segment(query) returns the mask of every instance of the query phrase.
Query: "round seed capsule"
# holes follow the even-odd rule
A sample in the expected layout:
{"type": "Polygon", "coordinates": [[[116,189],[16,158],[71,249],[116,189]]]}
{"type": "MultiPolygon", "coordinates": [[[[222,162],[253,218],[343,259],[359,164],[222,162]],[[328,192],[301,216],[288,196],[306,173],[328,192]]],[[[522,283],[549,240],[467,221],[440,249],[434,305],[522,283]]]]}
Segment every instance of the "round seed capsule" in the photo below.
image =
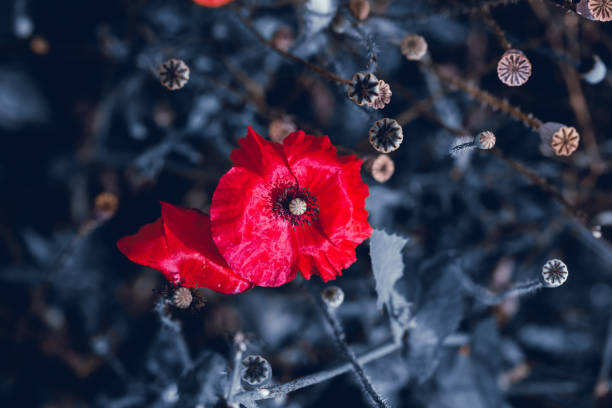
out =
{"type": "Polygon", "coordinates": [[[415,61],[421,60],[426,54],[428,49],[428,45],[424,37],[417,34],[406,34],[402,39],[400,43],[400,48],[402,53],[408,60],[415,61]]]}
{"type": "Polygon", "coordinates": [[[594,18],[596,20],[603,22],[612,21],[612,0],[588,0],[587,5],[590,13],[594,18]]]}
{"type": "Polygon", "coordinates": [[[389,84],[382,80],[379,80],[379,94],[372,104],[368,105],[375,109],[382,109],[390,102],[392,94],[389,84]]]}
{"type": "Polygon", "coordinates": [[[297,129],[296,125],[288,118],[281,118],[283,119],[274,120],[270,122],[268,132],[270,140],[271,140],[277,143],[282,143],[285,138],[290,134],[296,131],[297,129]]]}
{"type": "Polygon", "coordinates": [[[189,80],[190,70],[188,66],[181,60],[172,58],[161,64],[158,73],[158,77],[163,86],[171,90],[177,90],[183,88],[189,80]]]}
{"type": "Polygon", "coordinates": [[[579,144],[580,137],[575,128],[567,126],[563,124],[554,122],[545,122],[538,130],[542,142],[540,148],[543,154],[550,156],[554,155],[561,156],[569,156],[576,150],[579,144]]]}
{"type": "Polygon", "coordinates": [[[384,118],[375,122],[369,131],[369,140],[374,149],[382,153],[389,153],[398,149],[402,142],[403,138],[403,132],[401,127],[397,121],[389,118],[384,118]]]}
{"type": "Polygon", "coordinates": [[[561,156],[569,156],[578,148],[580,139],[579,133],[577,131],[574,127],[561,127],[552,135],[551,146],[556,155],[561,156]]]}
{"type": "Polygon", "coordinates": [[[344,292],[340,287],[336,286],[328,286],[322,290],[321,295],[322,299],[326,305],[332,308],[337,308],[343,303],[344,299],[344,292]]]}
{"type": "Polygon", "coordinates": [[[268,383],[272,374],[272,369],[270,364],[266,359],[259,355],[251,355],[243,359],[241,365],[241,379],[245,388],[250,389],[262,386],[268,383]]]}
{"type": "Polygon", "coordinates": [[[182,287],[175,290],[173,294],[172,300],[175,306],[182,309],[186,309],[191,305],[193,298],[191,291],[189,288],[182,287]]]}
{"type": "Polygon", "coordinates": [[[557,287],[562,285],[567,279],[569,274],[567,266],[560,260],[554,259],[546,262],[542,269],[542,278],[546,286],[551,287],[557,287]]]}
{"type": "Polygon", "coordinates": [[[500,59],[497,66],[497,71],[498,77],[502,83],[510,87],[520,86],[526,83],[531,75],[532,71],[532,67],[529,60],[522,51],[514,49],[505,52],[500,59]]]}
{"type": "Polygon", "coordinates": [[[348,8],[351,12],[358,20],[363,21],[369,16],[370,10],[370,4],[368,0],[350,0],[348,8]]]}
{"type": "Polygon", "coordinates": [[[369,172],[374,179],[378,182],[383,183],[387,181],[391,178],[394,173],[395,168],[393,160],[389,156],[384,154],[381,154],[374,157],[373,156],[365,158],[364,162],[364,166],[365,170],[369,172]]]}
{"type": "Polygon", "coordinates": [[[353,75],[348,86],[348,97],[359,106],[373,104],[380,92],[379,85],[379,81],[373,73],[363,72],[358,72],[353,75]]]}
{"type": "Polygon", "coordinates": [[[483,131],[476,136],[474,142],[476,146],[480,149],[487,150],[491,149],[495,146],[496,138],[493,132],[489,131],[483,131]]]}

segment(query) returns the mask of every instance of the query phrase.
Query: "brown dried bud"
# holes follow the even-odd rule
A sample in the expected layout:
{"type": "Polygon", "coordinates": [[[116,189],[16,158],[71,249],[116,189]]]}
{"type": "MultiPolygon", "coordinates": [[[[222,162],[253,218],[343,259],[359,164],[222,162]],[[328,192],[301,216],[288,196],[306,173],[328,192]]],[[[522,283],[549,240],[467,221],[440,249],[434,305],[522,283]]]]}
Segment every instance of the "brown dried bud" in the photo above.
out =
{"type": "Polygon", "coordinates": [[[379,85],[379,81],[374,74],[367,72],[358,72],[353,75],[348,85],[348,97],[359,106],[373,104],[376,98],[378,98],[380,92],[379,85]]]}
{"type": "Polygon", "coordinates": [[[358,20],[363,21],[369,16],[370,10],[370,4],[368,0],[350,0],[349,4],[349,8],[352,13],[358,20]]]}
{"type": "Polygon", "coordinates": [[[520,86],[526,83],[531,75],[532,71],[532,67],[529,60],[522,51],[514,49],[505,52],[500,59],[497,66],[497,74],[501,82],[508,86],[514,87],[515,86],[520,86]]]}
{"type": "Polygon", "coordinates": [[[273,35],[272,39],[272,43],[274,47],[283,51],[287,52],[295,42],[295,37],[291,28],[286,26],[282,26],[277,29],[273,35]]]}
{"type": "Polygon", "coordinates": [[[479,149],[488,150],[492,149],[495,146],[496,138],[493,132],[489,131],[483,131],[476,136],[474,142],[479,149]]]}
{"type": "Polygon", "coordinates": [[[369,131],[369,140],[374,149],[382,153],[389,153],[398,149],[402,142],[403,138],[403,133],[402,128],[397,121],[389,118],[384,118],[375,122],[369,131]]]}
{"type": "Polygon", "coordinates": [[[175,290],[173,294],[172,300],[175,306],[182,309],[186,309],[191,305],[193,298],[191,291],[189,288],[182,287],[175,290]]]}
{"type": "Polygon", "coordinates": [[[340,287],[336,286],[328,286],[322,290],[321,295],[322,299],[325,303],[325,304],[331,308],[336,308],[340,306],[343,302],[345,297],[343,291],[340,287]]]}
{"type": "Polygon", "coordinates": [[[390,102],[392,94],[389,84],[382,80],[379,80],[379,95],[372,103],[368,105],[374,109],[382,109],[390,102]]]}
{"type": "Polygon", "coordinates": [[[406,34],[402,39],[400,43],[401,53],[409,60],[417,61],[421,60],[426,53],[428,49],[428,45],[425,39],[421,36],[417,34],[406,34]]]}
{"type": "Polygon", "coordinates": [[[383,183],[387,181],[391,178],[394,173],[395,168],[393,160],[389,156],[384,154],[379,155],[366,157],[364,161],[364,169],[371,174],[372,177],[378,182],[383,183]]]}
{"type": "Polygon", "coordinates": [[[163,86],[171,90],[175,90],[183,88],[189,79],[190,71],[189,67],[182,60],[173,58],[166,61],[160,66],[158,73],[158,77],[163,86]]]}
{"type": "Polygon", "coordinates": [[[545,285],[552,288],[557,287],[563,285],[566,281],[569,275],[567,266],[560,260],[556,259],[548,260],[543,267],[542,272],[542,278],[545,285]]]}
{"type": "Polygon", "coordinates": [[[554,154],[558,156],[569,156],[576,150],[579,145],[580,137],[578,132],[574,127],[570,127],[560,123],[552,122],[546,122],[538,129],[542,143],[540,147],[543,154],[550,156],[554,154]]]}
{"type": "Polygon", "coordinates": [[[612,0],[588,0],[588,8],[590,13],[594,18],[596,20],[603,22],[612,21],[612,0]]]}
{"type": "Polygon", "coordinates": [[[108,219],[113,217],[116,212],[118,208],[119,202],[118,198],[112,193],[108,192],[104,192],[98,195],[97,195],[94,201],[94,206],[96,214],[100,217],[104,219],[108,219]]]}
{"type": "Polygon", "coordinates": [[[283,118],[285,119],[274,120],[270,122],[268,132],[270,140],[278,143],[282,143],[285,138],[291,133],[297,131],[297,128],[295,124],[287,118],[283,118]]]}

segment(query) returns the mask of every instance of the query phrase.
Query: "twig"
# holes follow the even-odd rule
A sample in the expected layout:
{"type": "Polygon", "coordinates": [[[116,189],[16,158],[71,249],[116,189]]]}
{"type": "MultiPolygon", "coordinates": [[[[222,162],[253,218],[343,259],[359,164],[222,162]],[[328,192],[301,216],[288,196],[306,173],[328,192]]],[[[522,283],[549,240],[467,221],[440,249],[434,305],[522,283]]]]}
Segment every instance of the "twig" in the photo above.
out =
{"type": "Polygon", "coordinates": [[[236,392],[238,388],[239,382],[240,365],[242,360],[242,355],[246,349],[245,338],[243,333],[239,332],[234,336],[234,346],[235,350],[233,366],[231,379],[227,393],[227,397],[228,405],[232,406],[236,392]]]}
{"type": "Polygon", "coordinates": [[[495,35],[498,39],[502,48],[507,51],[511,49],[512,47],[511,43],[507,40],[507,36],[499,24],[495,20],[492,16],[488,9],[484,9],[481,15],[485,22],[491,29],[495,35]]]}
{"type": "Polygon", "coordinates": [[[261,42],[285,58],[291,61],[302,65],[324,77],[340,84],[350,84],[350,81],[324,69],[316,65],[296,56],[289,52],[280,49],[275,46],[272,41],[268,40],[261,35],[254,26],[250,18],[241,16],[239,11],[236,10],[239,17],[244,24],[257,38],[261,42]]]}
{"type": "Polygon", "coordinates": [[[463,287],[478,301],[488,306],[498,305],[508,299],[525,295],[532,294],[543,288],[543,284],[537,279],[520,283],[508,289],[498,293],[494,293],[484,287],[473,282],[471,278],[469,277],[458,268],[456,268],[456,275],[463,287]]]}
{"type": "Polygon", "coordinates": [[[527,114],[521,111],[521,109],[510,104],[506,101],[500,99],[487,92],[480,89],[473,85],[467,83],[453,75],[447,73],[431,62],[423,61],[422,64],[434,73],[441,79],[448,84],[456,87],[476,99],[482,102],[493,109],[498,109],[504,113],[522,122],[526,127],[531,128],[537,131],[543,123],[531,114],[527,114]]]}
{"type": "Polygon", "coordinates": [[[321,311],[323,316],[331,327],[337,344],[340,349],[349,361],[355,373],[360,381],[366,392],[372,400],[375,406],[381,408],[388,408],[389,406],[377,392],[368,378],[362,366],[359,362],[355,354],[346,342],[346,336],[342,327],[339,321],[326,304],[324,304],[317,292],[312,286],[307,285],[311,295],[321,311]]]}

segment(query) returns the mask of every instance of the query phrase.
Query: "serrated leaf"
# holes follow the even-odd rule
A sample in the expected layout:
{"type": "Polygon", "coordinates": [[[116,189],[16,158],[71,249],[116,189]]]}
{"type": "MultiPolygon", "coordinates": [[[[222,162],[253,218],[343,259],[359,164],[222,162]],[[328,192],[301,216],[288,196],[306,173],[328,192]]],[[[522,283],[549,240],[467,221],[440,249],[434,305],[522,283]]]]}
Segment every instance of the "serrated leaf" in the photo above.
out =
{"type": "Polygon", "coordinates": [[[381,230],[374,230],[370,238],[370,253],[378,297],[377,305],[380,310],[385,304],[389,304],[393,295],[395,283],[402,277],[404,269],[404,263],[402,257],[402,251],[408,240],[397,235],[393,234],[390,235],[381,230]]]}

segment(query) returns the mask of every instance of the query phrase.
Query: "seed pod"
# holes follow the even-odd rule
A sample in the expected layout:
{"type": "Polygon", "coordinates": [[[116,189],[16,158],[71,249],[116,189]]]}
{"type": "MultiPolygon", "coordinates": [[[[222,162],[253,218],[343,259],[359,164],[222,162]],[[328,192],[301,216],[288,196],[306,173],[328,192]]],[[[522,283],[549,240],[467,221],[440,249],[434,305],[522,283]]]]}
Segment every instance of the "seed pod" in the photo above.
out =
{"type": "Polygon", "coordinates": [[[370,4],[368,0],[350,0],[348,8],[351,12],[358,20],[363,21],[369,16],[370,10],[370,4]]]}
{"type": "Polygon", "coordinates": [[[497,66],[497,74],[501,82],[508,86],[514,87],[515,86],[520,86],[526,83],[531,75],[532,71],[532,67],[529,60],[522,51],[516,49],[512,49],[505,52],[500,59],[497,66]]]}
{"type": "Polygon", "coordinates": [[[174,305],[179,308],[184,309],[188,308],[191,304],[193,299],[192,294],[190,289],[185,287],[180,287],[174,291],[172,299],[174,305]]]}
{"type": "Polygon", "coordinates": [[[363,72],[358,72],[353,75],[348,86],[348,97],[359,106],[366,105],[371,105],[379,95],[380,91],[379,86],[379,81],[373,73],[363,72]]]}
{"type": "Polygon", "coordinates": [[[603,22],[612,21],[612,0],[588,0],[587,5],[590,13],[596,21],[597,20],[603,22]]]}
{"type": "Polygon", "coordinates": [[[182,60],[173,58],[164,62],[160,67],[158,73],[158,77],[163,86],[171,90],[182,89],[189,80],[190,70],[188,66],[182,60]]]}
{"type": "Polygon", "coordinates": [[[392,176],[394,172],[395,168],[393,160],[387,155],[381,154],[381,155],[365,157],[364,162],[364,169],[371,174],[372,177],[378,182],[383,183],[389,180],[392,176]]]}
{"type": "Polygon", "coordinates": [[[272,39],[272,43],[274,47],[283,51],[288,51],[295,42],[295,38],[293,32],[290,27],[284,26],[280,26],[274,33],[272,39]]]}
{"type": "Polygon", "coordinates": [[[251,389],[260,387],[268,383],[272,375],[272,369],[270,364],[266,359],[259,355],[251,355],[243,359],[241,365],[241,378],[243,385],[246,389],[251,389]]]}
{"type": "Polygon", "coordinates": [[[428,49],[428,45],[424,37],[417,34],[407,34],[401,39],[400,46],[401,52],[408,60],[415,61],[421,60],[426,54],[428,49]]]}
{"type": "Polygon", "coordinates": [[[581,62],[579,69],[581,76],[587,83],[592,84],[597,84],[604,80],[606,76],[607,72],[607,67],[603,62],[598,55],[594,54],[593,53],[592,57],[583,59],[581,62]]]}
{"type": "Polygon", "coordinates": [[[479,149],[488,150],[492,149],[495,146],[496,138],[493,132],[489,131],[483,131],[476,136],[474,142],[479,149]]]}
{"type": "Polygon", "coordinates": [[[95,212],[97,216],[103,219],[109,219],[113,217],[117,210],[119,205],[119,201],[117,197],[113,194],[109,192],[104,192],[96,196],[94,203],[95,212]]]}
{"type": "Polygon", "coordinates": [[[282,119],[274,120],[270,122],[269,126],[268,133],[270,140],[275,142],[280,143],[291,133],[296,131],[297,129],[296,125],[292,121],[287,118],[282,119]]]}
{"type": "Polygon", "coordinates": [[[329,286],[324,288],[321,293],[321,297],[324,302],[328,307],[333,308],[337,308],[343,303],[344,299],[344,292],[340,287],[336,286],[329,286]]]}
{"type": "Polygon", "coordinates": [[[576,150],[579,144],[580,137],[578,132],[574,127],[570,127],[560,123],[552,122],[546,122],[538,130],[542,142],[541,147],[542,152],[546,155],[569,156],[576,150]]]}
{"type": "Polygon", "coordinates": [[[567,280],[569,274],[567,266],[560,260],[554,259],[546,262],[542,269],[542,278],[544,282],[545,286],[553,288],[560,286],[567,280]]]}
{"type": "Polygon", "coordinates": [[[403,138],[403,132],[401,127],[397,121],[389,118],[384,118],[375,122],[369,131],[369,140],[374,149],[382,153],[389,153],[398,149],[402,142],[403,138]]]}
{"type": "Polygon", "coordinates": [[[379,94],[372,104],[368,105],[374,109],[382,109],[390,102],[392,94],[390,87],[385,81],[379,79],[379,94]]]}

